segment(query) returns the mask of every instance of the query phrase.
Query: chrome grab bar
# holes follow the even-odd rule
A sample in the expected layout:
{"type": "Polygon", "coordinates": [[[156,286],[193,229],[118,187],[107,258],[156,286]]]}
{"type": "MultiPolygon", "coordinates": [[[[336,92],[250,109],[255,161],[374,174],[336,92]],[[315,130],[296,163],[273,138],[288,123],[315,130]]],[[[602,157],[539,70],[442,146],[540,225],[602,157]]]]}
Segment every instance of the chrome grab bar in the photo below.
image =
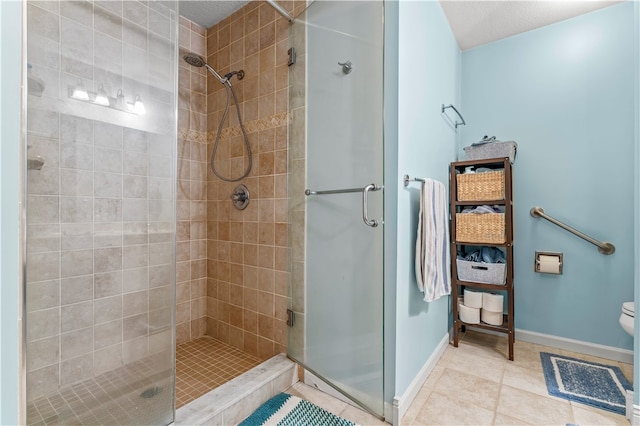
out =
{"type": "Polygon", "coordinates": [[[366,225],[372,227],[376,227],[380,224],[377,220],[368,218],[368,193],[373,191],[377,191],[383,189],[383,186],[378,186],[373,183],[361,188],[350,188],[334,190],[312,191],[310,189],[306,189],[304,193],[306,196],[317,195],[325,195],[334,194],[349,193],[362,192],[362,210],[363,220],[366,225]]]}
{"type": "Polygon", "coordinates": [[[530,211],[530,215],[533,217],[540,217],[545,219],[564,229],[585,240],[597,246],[599,252],[606,255],[612,255],[615,251],[615,247],[612,243],[608,242],[601,242],[592,238],[581,232],[545,214],[543,208],[538,206],[539,207],[533,207],[530,211]]]}

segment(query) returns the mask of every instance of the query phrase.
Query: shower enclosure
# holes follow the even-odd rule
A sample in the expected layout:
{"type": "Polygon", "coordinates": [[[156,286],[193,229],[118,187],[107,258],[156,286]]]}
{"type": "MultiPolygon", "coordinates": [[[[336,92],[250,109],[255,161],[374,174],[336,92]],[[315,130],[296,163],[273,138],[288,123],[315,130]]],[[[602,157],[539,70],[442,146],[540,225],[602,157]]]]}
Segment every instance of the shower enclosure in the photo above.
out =
{"type": "Polygon", "coordinates": [[[383,67],[383,2],[372,1],[334,2],[313,2],[291,27],[291,45],[297,53],[296,63],[290,67],[290,177],[289,186],[292,256],[292,295],[293,327],[289,332],[288,354],[331,386],[381,417],[384,411],[383,390],[383,125],[382,73],[383,67]]]}
{"type": "MultiPolygon", "coordinates": [[[[208,335],[264,359],[284,351],[334,387],[379,415],[383,414],[382,299],[382,43],[382,2],[314,2],[292,25],[280,23],[267,3],[249,2],[245,23],[259,16],[260,28],[245,35],[247,45],[261,48],[244,58],[232,56],[249,71],[240,96],[250,139],[259,140],[256,165],[245,183],[258,188],[247,211],[229,210],[231,184],[208,179],[204,167],[211,151],[208,122],[218,122],[219,91],[207,91],[203,74],[189,73],[192,105],[179,104],[178,86],[184,90],[187,80],[179,79],[179,1],[52,1],[25,1],[25,128],[24,133],[25,203],[23,376],[26,383],[26,424],[169,424],[175,419],[175,342],[208,335]],[[196,139],[186,155],[177,129],[181,123],[185,134],[196,139]],[[204,198],[193,201],[184,197],[185,181],[204,198]],[[287,44],[298,52],[297,63],[287,68],[287,44]],[[286,324],[288,306],[295,314],[290,329],[286,324]]],[[[238,177],[246,167],[236,136],[227,126],[222,136],[236,144],[224,153],[224,170],[238,177]]],[[[207,61],[226,74],[234,64],[222,62],[227,57],[205,49],[207,61]]]]}
{"type": "Polygon", "coordinates": [[[175,298],[175,218],[176,146],[177,2],[108,1],[104,2],[57,1],[29,2],[25,6],[27,18],[24,57],[29,64],[26,101],[26,228],[24,328],[27,424],[169,424],[174,417],[175,298]]]}

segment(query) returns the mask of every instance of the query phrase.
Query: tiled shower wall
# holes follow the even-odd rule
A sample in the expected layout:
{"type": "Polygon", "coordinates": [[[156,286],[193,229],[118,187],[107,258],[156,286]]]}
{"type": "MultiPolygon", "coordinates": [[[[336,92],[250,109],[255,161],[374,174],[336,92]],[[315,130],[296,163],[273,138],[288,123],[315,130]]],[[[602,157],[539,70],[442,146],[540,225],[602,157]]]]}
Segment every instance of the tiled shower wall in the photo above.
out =
{"type": "MultiPolygon", "coordinates": [[[[286,350],[287,340],[286,311],[288,304],[287,168],[288,48],[288,22],[266,3],[254,1],[207,30],[207,62],[223,75],[230,71],[244,69],[244,80],[231,79],[238,96],[242,115],[253,154],[253,167],[249,177],[235,183],[223,182],[209,171],[208,190],[208,234],[207,333],[248,353],[264,359],[286,350]],[[238,183],[244,183],[249,189],[251,201],[245,210],[234,209],[229,198],[238,183]]],[[[246,167],[247,156],[234,107],[224,126],[216,159],[217,170],[225,176],[238,178],[246,167]]],[[[218,126],[226,104],[225,89],[209,75],[207,89],[209,146],[208,155],[212,152],[218,126]]],[[[292,16],[304,8],[304,2],[279,2],[292,16]]]]}
{"type": "Polygon", "coordinates": [[[171,370],[173,352],[171,322],[174,305],[173,293],[174,207],[175,121],[174,79],[177,14],[158,2],[119,1],[93,2],[44,1],[27,3],[27,60],[31,66],[27,105],[27,159],[44,161],[41,168],[27,168],[26,360],[28,401],[64,387],[108,372],[159,352],[167,363],[154,365],[158,372],[171,370]],[[139,116],[68,98],[68,88],[81,82],[90,91],[97,91],[101,84],[110,97],[122,90],[130,102],[137,93],[144,100],[148,114],[139,116]],[[44,91],[36,89],[36,78],[42,82],[44,91]]]}
{"type": "Polygon", "coordinates": [[[181,57],[189,51],[206,57],[206,29],[180,16],[179,39],[180,52],[179,67],[178,160],[176,260],[177,274],[176,340],[178,344],[193,340],[206,334],[207,290],[207,176],[209,164],[207,155],[206,98],[207,89],[206,69],[189,66],[181,57]]]}

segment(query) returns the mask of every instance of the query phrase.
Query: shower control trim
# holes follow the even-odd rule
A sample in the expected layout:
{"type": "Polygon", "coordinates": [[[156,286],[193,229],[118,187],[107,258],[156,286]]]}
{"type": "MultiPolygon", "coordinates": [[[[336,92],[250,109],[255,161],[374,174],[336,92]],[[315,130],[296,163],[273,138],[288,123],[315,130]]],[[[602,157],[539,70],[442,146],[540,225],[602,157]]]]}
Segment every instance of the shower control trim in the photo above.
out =
{"type": "Polygon", "coordinates": [[[232,201],[235,208],[239,210],[244,210],[248,205],[250,201],[250,197],[248,188],[245,185],[241,184],[235,188],[233,193],[230,197],[232,201]]]}

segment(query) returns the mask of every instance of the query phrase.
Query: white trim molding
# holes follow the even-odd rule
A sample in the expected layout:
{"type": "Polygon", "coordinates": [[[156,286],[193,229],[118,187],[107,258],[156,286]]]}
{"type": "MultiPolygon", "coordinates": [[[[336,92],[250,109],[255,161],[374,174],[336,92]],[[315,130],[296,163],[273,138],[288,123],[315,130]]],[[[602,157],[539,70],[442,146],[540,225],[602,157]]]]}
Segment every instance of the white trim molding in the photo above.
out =
{"type": "Polygon", "coordinates": [[[417,395],[422,386],[425,382],[448,346],[450,339],[450,334],[448,331],[443,337],[434,351],[420,370],[403,395],[399,396],[394,396],[392,414],[392,424],[395,426],[399,426],[402,418],[417,395]]]}
{"type": "Polygon", "coordinates": [[[598,357],[630,364],[633,364],[633,351],[582,341],[562,337],[539,333],[531,331],[516,329],[515,332],[516,343],[519,340],[542,345],[598,357]]]}
{"type": "Polygon", "coordinates": [[[630,420],[631,425],[634,426],[640,426],[640,406],[638,405],[633,405],[632,408],[632,417],[630,420]]]}

